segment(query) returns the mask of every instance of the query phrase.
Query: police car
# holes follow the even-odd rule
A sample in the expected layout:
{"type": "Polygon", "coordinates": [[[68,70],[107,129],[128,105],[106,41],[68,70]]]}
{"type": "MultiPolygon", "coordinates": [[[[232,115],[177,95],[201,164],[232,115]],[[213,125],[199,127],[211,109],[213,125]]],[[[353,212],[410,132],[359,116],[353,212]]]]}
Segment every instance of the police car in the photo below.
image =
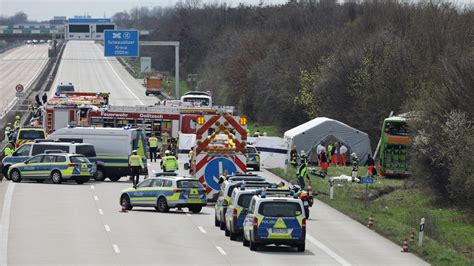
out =
{"type": "Polygon", "coordinates": [[[194,213],[199,213],[202,209],[202,207],[207,205],[205,189],[197,179],[173,176],[172,175],[166,176],[162,175],[158,177],[149,178],[143,181],[136,186],[123,190],[120,199],[120,204],[130,211],[134,207],[154,207],[157,211],[164,212],[168,212],[170,208],[187,208],[194,213]]]}
{"type": "Polygon", "coordinates": [[[239,187],[243,181],[252,182],[264,182],[266,178],[252,174],[238,174],[236,175],[232,175],[228,177],[226,181],[223,182],[221,186],[221,190],[218,195],[218,198],[215,205],[215,226],[220,227],[221,231],[225,229],[225,224],[224,219],[227,207],[231,201],[231,196],[234,188],[239,187]]]}
{"type": "Polygon", "coordinates": [[[82,184],[88,181],[94,175],[95,167],[87,158],[82,155],[61,153],[45,153],[34,156],[24,162],[11,165],[8,171],[9,176],[13,182],[20,182],[24,179],[31,179],[41,183],[45,180],[51,179],[53,183],[58,184],[68,180],[75,180],[78,184],[82,184]]]}
{"type": "Polygon", "coordinates": [[[230,237],[231,240],[236,240],[238,236],[243,233],[243,223],[246,216],[248,212],[248,208],[251,200],[253,196],[264,188],[270,186],[271,184],[264,182],[257,183],[253,182],[246,183],[242,183],[240,188],[234,188],[231,196],[232,200],[228,206],[225,215],[225,235],[230,237]]]}
{"type": "Polygon", "coordinates": [[[291,191],[274,190],[274,191],[267,190],[258,195],[254,195],[250,202],[248,213],[245,218],[243,224],[243,246],[249,246],[252,251],[256,250],[261,246],[272,244],[279,245],[287,245],[296,247],[299,252],[305,252],[306,220],[303,210],[303,204],[300,199],[290,196],[291,191]]]}

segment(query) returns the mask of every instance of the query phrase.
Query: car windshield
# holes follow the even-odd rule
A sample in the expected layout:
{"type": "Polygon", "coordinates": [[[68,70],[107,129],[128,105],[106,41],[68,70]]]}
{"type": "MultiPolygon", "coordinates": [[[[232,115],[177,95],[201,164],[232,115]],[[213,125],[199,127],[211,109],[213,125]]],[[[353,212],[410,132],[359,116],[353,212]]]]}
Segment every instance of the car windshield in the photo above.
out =
{"type": "Polygon", "coordinates": [[[177,182],[177,187],[180,188],[202,188],[202,184],[197,180],[182,180],[177,182]]]}
{"type": "Polygon", "coordinates": [[[70,159],[71,162],[74,163],[89,163],[89,161],[86,157],[82,156],[71,156],[70,159]]]}
{"type": "Polygon", "coordinates": [[[252,199],[253,195],[254,194],[241,194],[239,198],[237,204],[242,207],[247,208],[249,207],[251,199],[252,199]]]}
{"type": "Polygon", "coordinates": [[[27,140],[44,139],[45,137],[44,132],[41,130],[20,130],[19,136],[18,139],[27,140]]]}
{"type": "Polygon", "coordinates": [[[65,92],[74,92],[74,86],[70,85],[61,85],[63,86],[58,86],[57,91],[58,92],[60,93],[65,92]]]}
{"type": "Polygon", "coordinates": [[[196,105],[204,106],[208,106],[209,104],[209,100],[208,98],[192,97],[184,97],[183,100],[183,102],[187,102],[192,103],[196,105]]]}
{"type": "Polygon", "coordinates": [[[301,207],[299,203],[295,202],[289,202],[271,201],[267,201],[269,202],[264,202],[260,204],[258,212],[262,215],[264,216],[275,217],[294,217],[300,215],[301,215],[301,207]]]}

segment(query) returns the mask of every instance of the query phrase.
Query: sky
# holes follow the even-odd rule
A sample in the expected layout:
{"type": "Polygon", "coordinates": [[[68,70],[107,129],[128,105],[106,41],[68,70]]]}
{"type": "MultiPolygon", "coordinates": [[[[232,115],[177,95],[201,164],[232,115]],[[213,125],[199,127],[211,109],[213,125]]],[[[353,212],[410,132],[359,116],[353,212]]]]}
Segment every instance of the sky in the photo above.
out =
{"type": "MultiPolygon", "coordinates": [[[[41,21],[50,19],[54,16],[63,16],[72,17],[75,15],[82,15],[86,14],[97,18],[110,17],[116,13],[122,11],[127,11],[135,7],[151,7],[158,6],[167,7],[172,6],[178,2],[178,0],[0,0],[0,15],[5,16],[11,16],[17,12],[22,11],[26,13],[30,20],[36,20],[41,21]]],[[[203,0],[203,2],[210,3],[221,3],[225,2],[234,6],[240,3],[249,4],[258,4],[261,0],[203,0]]],[[[263,0],[267,4],[284,4],[288,0],[263,0]]],[[[474,0],[453,0],[453,2],[463,4],[473,4],[474,0]]]]}
{"type": "MultiPolygon", "coordinates": [[[[127,11],[135,7],[151,7],[158,6],[167,7],[172,6],[178,2],[178,0],[0,0],[0,15],[7,16],[11,16],[17,12],[22,11],[26,13],[30,20],[48,20],[55,16],[63,16],[72,17],[75,15],[81,15],[88,14],[93,17],[103,18],[104,17],[110,17],[116,13],[122,11],[127,11]]],[[[239,3],[252,4],[258,4],[261,0],[205,0],[202,2],[211,3],[221,3],[225,2],[235,6],[239,3]]],[[[288,2],[287,0],[265,0],[264,3],[280,4],[288,2]]]]}

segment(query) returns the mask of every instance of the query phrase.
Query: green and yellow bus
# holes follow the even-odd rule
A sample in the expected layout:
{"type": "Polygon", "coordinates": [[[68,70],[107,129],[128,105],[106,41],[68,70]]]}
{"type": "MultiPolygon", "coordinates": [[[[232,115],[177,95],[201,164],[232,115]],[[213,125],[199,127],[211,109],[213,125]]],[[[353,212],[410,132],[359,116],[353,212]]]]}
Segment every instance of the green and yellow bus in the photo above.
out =
{"type": "Polygon", "coordinates": [[[381,134],[380,157],[380,173],[385,176],[410,176],[409,165],[409,149],[411,145],[411,140],[409,136],[409,128],[407,124],[406,118],[400,117],[389,117],[384,120],[382,127],[381,134]]]}

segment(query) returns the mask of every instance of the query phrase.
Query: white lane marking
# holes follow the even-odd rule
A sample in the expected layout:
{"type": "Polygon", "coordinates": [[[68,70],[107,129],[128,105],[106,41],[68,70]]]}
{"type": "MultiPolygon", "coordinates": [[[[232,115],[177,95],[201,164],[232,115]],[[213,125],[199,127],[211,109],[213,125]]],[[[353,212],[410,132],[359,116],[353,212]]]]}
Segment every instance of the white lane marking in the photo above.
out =
{"type": "Polygon", "coordinates": [[[95,189],[94,185],[92,185],[90,186],[93,191],[95,189]]]}
{"type": "Polygon", "coordinates": [[[112,245],[115,252],[116,253],[120,253],[120,251],[119,247],[115,244],[112,245]]]}
{"type": "Polygon", "coordinates": [[[155,173],[157,172],[153,169],[152,172],[155,173]]]}
{"type": "MultiPolygon", "coordinates": [[[[106,58],[105,60],[108,64],[112,70],[112,71],[125,88],[142,104],[140,105],[145,105],[140,99],[125,83],[117,73],[113,67],[110,61],[106,58]]],[[[97,45],[95,46],[100,52],[100,50],[97,45]]]]}
{"type": "Polygon", "coordinates": [[[110,227],[108,225],[104,225],[106,231],[109,232],[111,231],[110,227]]]}
{"type": "Polygon", "coordinates": [[[191,214],[190,213],[186,213],[186,216],[191,217],[191,214]]]}
{"type": "Polygon", "coordinates": [[[220,246],[216,246],[216,248],[221,254],[225,256],[227,254],[220,246]]]}
{"type": "Polygon", "coordinates": [[[340,263],[341,265],[346,266],[350,266],[351,264],[322,243],[310,235],[306,234],[306,239],[310,241],[311,243],[315,245],[326,253],[331,257],[340,263]]]}
{"type": "Polygon", "coordinates": [[[7,260],[8,248],[8,237],[9,231],[10,215],[12,199],[15,183],[8,183],[8,187],[4,199],[4,203],[2,213],[2,217],[0,227],[0,265],[7,266],[8,258],[7,260]]]}
{"type": "Polygon", "coordinates": [[[97,196],[94,196],[94,200],[97,201],[99,200],[97,196]]]}
{"type": "Polygon", "coordinates": [[[104,215],[104,213],[102,209],[98,209],[98,211],[100,215],[104,215]]]}
{"type": "Polygon", "coordinates": [[[203,227],[199,226],[198,225],[198,229],[204,234],[206,234],[207,233],[203,227]]]}

